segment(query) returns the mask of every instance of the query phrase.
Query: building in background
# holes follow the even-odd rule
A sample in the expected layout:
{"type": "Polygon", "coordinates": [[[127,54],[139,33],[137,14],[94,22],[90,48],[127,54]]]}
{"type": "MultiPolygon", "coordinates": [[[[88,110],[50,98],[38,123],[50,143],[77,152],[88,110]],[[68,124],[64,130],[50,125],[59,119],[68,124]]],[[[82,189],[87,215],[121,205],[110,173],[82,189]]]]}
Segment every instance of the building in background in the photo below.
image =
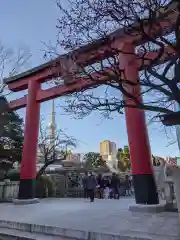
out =
{"type": "Polygon", "coordinates": [[[116,157],[117,155],[117,151],[116,144],[113,142],[111,142],[111,154],[109,155],[113,155],[111,156],[116,157]]]}
{"type": "Polygon", "coordinates": [[[180,166],[180,157],[177,157],[176,160],[177,166],[180,166]]]}
{"type": "Polygon", "coordinates": [[[101,156],[105,156],[110,154],[111,152],[111,141],[107,140],[104,140],[104,141],[100,143],[100,152],[101,156]]]}
{"type": "Polygon", "coordinates": [[[175,157],[168,157],[167,156],[166,161],[169,165],[176,166],[177,166],[177,158],[175,157]]]}
{"type": "Polygon", "coordinates": [[[56,125],[55,112],[54,99],[52,100],[51,115],[51,120],[49,124],[49,128],[50,134],[49,132],[50,138],[50,143],[52,146],[55,145],[55,139],[56,129],[56,125]]]}
{"type": "Polygon", "coordinates": [[[113,156],[117,154],[116,144],[115,143],[110,141],[111,140],[104,140],[104,141],[100,143],[100,152],[101,156],[104,156],[113,155],[113,156]]]}
{"type": "Polygon", "coordinates": [[[72,162],[74,164],[80,164],[81,162],[81,154],[79,153],[71,153],[67,155],[66,161],[72,162]]]}
{"type": "MultiPolygon", "coordinates": [[[[55,147],[56,135],[56,126],[55,109],[54,100],[52,100],[51,111],[50,117],[50,121],[48,125],[49,135],[47,140],[48,140],[48,142],[46,141],[45,142],[44,146],[41,146],[38,143],[37,156],[37,163],[44,163],[44,156],[40,149],[41,147],[43,148],[41,149],[46,148],[48,149],[48,146],[46,146],[48,143],[49,142],[49,149],[53,149],[52,150],[52,153],[49,154],[55,154],[54,157],[58,159],[58,158],[61,153],[56,149],[55,148],[53,152],[54,145],[55,147]]],[[[53,163],[56,164],[56,163],[57,162],[53,163]]],[[[46,151],[48,151],[47,149],[46,151]]]]}
{"type": "Polygon", "coordinates": [[[110,141],[111,140],[104,140],[104,141],[100,143],[100,154],[106,163],[108,167],[111,171],[116,171],[117,167],[117,157],[116,159],[117,154],[117,150],[116,145],[115,143],[110,141]]]}

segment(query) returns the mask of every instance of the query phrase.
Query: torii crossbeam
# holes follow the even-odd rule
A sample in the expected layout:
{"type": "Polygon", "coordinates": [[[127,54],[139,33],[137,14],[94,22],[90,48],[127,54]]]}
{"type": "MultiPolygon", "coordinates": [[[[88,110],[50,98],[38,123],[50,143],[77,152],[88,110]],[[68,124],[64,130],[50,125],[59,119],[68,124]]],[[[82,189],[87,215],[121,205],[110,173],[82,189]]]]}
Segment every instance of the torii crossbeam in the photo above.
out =
{"type": "MultiPolygon", "coordinates": [[[[40,103],[48,100],[75,92],[81,91],[100,84],[104,84],[107,80],[107,76],[102,74],[102,72],[94,72],[92,77],[98,81],[94,81],[87,77],[78,77],[75,73],[78,69],[79,65],[87,66],[111,56],[115,54],[121,59],[119,69],[124,71],[128,80],[137,83],[139,67],[141,64],[141,58],[135,54],[135,47],[144,43],[140,34],[131,36],[127,33],[128,29],[119,29],[111,34],[105,39],[101,39],[91,44],[80,48],[73,52],[61,56],[54,60],[13,77],[8,78],[4,81],[8,86],[10,90],[17,92],[28,88],[28,95],[10,102],[9,105],[11,109],[15,110],[26,107],[26,115],[24,135],[24,143],[20,178],[19,199],[33,199],[35,195],[34,184],[36,177],[36,162],[37,144],[39,127],[40,103]],[[64,78],[64,85],[57,86],[44,90],[41,89],[41,83],[59,77],[64,78]],[[73,57],[76,61],[71,61],[73,57]],[[131,54],[124,54],[127,52],[131,54]]],[[[131,162],[132,173],[134,182],[135,195],[136,203],[143,204],[157,204],[159,201],[155,182],[153,174],[151,159],[151,154],[145,118],[144,111],[136,108],[127,108],[125,111],[131,162]]],[[[172,6],[160,15],[158,23],[164,31],[163,34],[173,32],[177,14],[174,10],[176,6],[172,6]]],[[[174,49],[167,47],[164,52],[163,56],[159,60],[159,64],[167,61],[175,54],[174,49]]],[[[156,37],[160,36],[159,28],[155,24],[151,31],[148,22],[144,30],[156,37]]],[[[146,65],[157,56],[158,52],[146,52],[146,65]]],[[[107,75],[113,78],[114,74],[111,68],[107,68],[102,71],[110,73],[107,75]]],[[[135,94],[140,97],[140,86],[135,86],[135,94]]],[[[135,103],[131,100],[127,100],[131,105],[135,103]]],[[[128,91],[134,91],[133,86],[128,91]]]]}

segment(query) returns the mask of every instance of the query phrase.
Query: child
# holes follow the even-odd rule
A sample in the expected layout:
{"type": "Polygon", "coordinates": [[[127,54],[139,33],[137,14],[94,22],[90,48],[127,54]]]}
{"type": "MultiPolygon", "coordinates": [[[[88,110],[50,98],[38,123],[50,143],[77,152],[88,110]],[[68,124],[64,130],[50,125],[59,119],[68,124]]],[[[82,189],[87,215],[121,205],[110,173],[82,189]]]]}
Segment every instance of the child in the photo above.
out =
{"type": "Polygon", "coordinates": [[[104,192],[104,199],[109,199],[110,191],[109,187],[105,187],[104,192]]]}
{"type": "Polygon", "coordinates": [[[109,179],[107,176],[104,180],[104,197],[105,199],[109,199],[110,193],[110,184],[109,179]]]}

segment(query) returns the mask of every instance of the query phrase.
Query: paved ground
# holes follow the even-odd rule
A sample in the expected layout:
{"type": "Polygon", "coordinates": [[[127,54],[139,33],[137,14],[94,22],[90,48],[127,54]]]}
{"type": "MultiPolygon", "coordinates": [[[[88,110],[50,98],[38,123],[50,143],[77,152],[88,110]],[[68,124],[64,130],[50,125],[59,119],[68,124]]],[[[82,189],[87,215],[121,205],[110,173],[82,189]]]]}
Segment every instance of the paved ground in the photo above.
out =
{"type": "MultiPolygon", "coordinates": [[[[110,233],[117,235],[144,236],[143,237],[156,235],[162,238],[158,239],[180,239],[178,236],[178,229],[180,225],[177,213],[171,213],[167,212],[156,214],[133,213],[128,211],[128,206],[134,203],[134,200],[130,198],[123,198],[119,200],[97,200],[93,203],[91,203],[82,199],[53,199],[41,200],[39,204],[25,205],[14,205],[10,203],[4,203],[0,204],[0,227],[3,221],[9,221],[21,223],[25,223],[55,227],[59,227],[65,229],[71,229],[89,232],[110,233]]],[[[151,239],[156,239],[152,237],[151,239]]]]}

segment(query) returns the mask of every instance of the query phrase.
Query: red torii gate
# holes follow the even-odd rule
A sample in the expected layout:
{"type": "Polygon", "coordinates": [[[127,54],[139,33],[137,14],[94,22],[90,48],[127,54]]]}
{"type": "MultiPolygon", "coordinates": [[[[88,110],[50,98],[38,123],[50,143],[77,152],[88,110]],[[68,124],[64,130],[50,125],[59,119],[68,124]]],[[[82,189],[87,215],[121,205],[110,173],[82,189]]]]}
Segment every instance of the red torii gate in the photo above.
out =
{"type": "MultiPolygon", "coordinates": [[[[38,133],[39,129],[40,102],[46,101],[58,97],[90,88],[98,83],[87,77],[73,77],[72,82],[66,82],[66,78],[64,84],[50,88],[45,90],[41,90],[41,83],[56,77],[67,77],[64,71],[63,64],[70,64],[71,67],[71,62],[68,62],[71,56],[76,56],[76,63],[85,66],[91,65],[97,61],[105,59],[117,53],[121,59],[119,68],[125,71],[126,77],[129,81],[137,82],[138,76],[139,66],[141,66],[141,58],[135,54],[135,47],[143,43],[139,34],[130,37],[129,34],[125,34],[124,29],[120,29],[109,35],[106,41],[99,40],[92,44],[82,47],[75,51],[60,57],[54,60],[13,77],[8,78],[4,81],[8,86],[10,90],[16,92],[28,89],[28,95],[10,102],[9,105],[12,110],[16,110],[21,108],[26,107],[26,115],[24,135],[24,142],[20,178],[19,199],[33,199],[35,193],[34,188],[36,176],[36,160],[38,133]],[[111,49],[118,49],[117,52],[111,49]]],[[[159,201],[153,174],[151,159],[151,154],[145,118],[144,111],[136,108],[128,108],[125,110],[128,138],[130,150],[132,172],[134,182],[136,203],[143,204],[158,204],[159,201]]],[[[173,9],[168,9],[164,14],[164,18],[158,21],[165,33],[173,31],[174,25],[177,15],[173,9]]],[[[168,60],[174,54],[174,50],[169,47],[167,47],[162,57],[159,61],[160,64],[168,60]]],[[[102,84],[108,79],[100,73],[95,72],[93,77],[102,84]]],[[[159,27],[154,26],[150,33],[148,23],[145,30],[154,36],[159,36],[159,27]]],[[[150,64],[148,60],[153,59],[157,56],[158,52],[148,52],[146,55],[146,65],[150,64]]],[[[133,92],[140,97],[140,86],[129,87],[128,91],[133,92]]],[[[109,67],[103,70],[109,72],[113,76],[113,72],[109,67]]],[[[134,104],[133,100],[127,99],[125,100],[131,104],[134,104]]]]}

